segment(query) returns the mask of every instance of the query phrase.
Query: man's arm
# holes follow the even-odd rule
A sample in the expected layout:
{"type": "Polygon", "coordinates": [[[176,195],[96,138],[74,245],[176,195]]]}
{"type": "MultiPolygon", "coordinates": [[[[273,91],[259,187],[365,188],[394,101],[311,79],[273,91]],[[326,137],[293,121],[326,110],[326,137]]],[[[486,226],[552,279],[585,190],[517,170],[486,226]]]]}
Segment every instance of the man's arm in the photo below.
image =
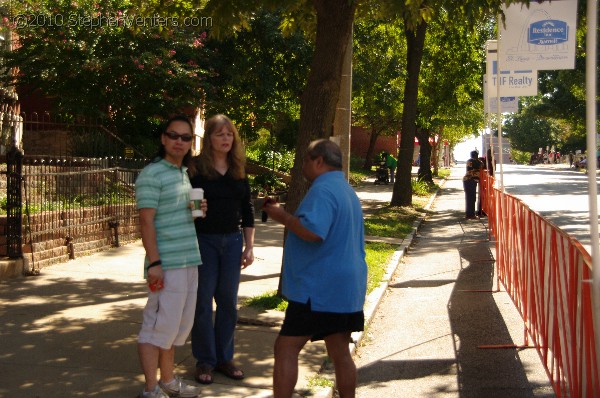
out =
{"type": "Polygon", "coordinates": [[[277,203],[273,203],[265,205],[264,209],[272,219],[284,225],[289,230],[305,241],[316,242],[323,241],[320,237],[302,225],[299,218],[287,212],[277,203]]]}

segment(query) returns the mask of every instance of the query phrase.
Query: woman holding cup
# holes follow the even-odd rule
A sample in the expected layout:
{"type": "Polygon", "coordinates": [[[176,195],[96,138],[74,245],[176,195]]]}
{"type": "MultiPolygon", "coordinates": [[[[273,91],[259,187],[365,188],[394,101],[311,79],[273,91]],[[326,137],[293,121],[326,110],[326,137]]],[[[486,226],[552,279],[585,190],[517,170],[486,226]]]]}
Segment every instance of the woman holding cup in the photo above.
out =
{"type": "Polygon", "coordinates": [[[196,379],[199,383],[208,384],[213,383],[213,371],[217,371],[232,379],[240,380],[244,378],[244,373],[233,364],[234,333],[237,322],[237,300],[241,271],[254,261],[253,247],[254,241],[254,210],[250,193],[250,188],[245,172],[245,155],[243,146],[237,130],[230,119],[224,115],[216,115],[206,121],[201,153],[195,158],[195,172],[190,179],[193,188],[201,188],[210,210],[203,218],[195,218],[195,225],[203,264],[199,268],[199,280],[194,324],[191,335],[193,355],[196,359],[196,379]],[[216,304],[216,316],[213,324],[213,298],[216,304]]]}

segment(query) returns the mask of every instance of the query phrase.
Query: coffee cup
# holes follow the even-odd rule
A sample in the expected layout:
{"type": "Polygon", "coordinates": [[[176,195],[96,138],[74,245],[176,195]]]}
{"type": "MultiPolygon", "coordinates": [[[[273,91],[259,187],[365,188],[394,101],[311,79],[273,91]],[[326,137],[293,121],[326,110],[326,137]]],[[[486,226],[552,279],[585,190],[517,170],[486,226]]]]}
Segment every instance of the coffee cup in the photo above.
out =
{"type": "Polygon", "coordinates": [[[192,203],[192,216],[195,217],[201,217],[203,216],[203,212],[201,208],[201,204],[204,197],[204,192],[202,188],[194,188],[190,190],[190,200],[192,203]]]}

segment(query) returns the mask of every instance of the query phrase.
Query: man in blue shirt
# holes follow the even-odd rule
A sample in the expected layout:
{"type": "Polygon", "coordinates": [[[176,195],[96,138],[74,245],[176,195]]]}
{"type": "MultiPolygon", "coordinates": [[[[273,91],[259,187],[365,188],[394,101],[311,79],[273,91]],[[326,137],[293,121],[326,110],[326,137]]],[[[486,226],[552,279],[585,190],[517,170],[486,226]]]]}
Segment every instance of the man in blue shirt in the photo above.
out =
{"type": "Polygon", "coordinates": [[[282,283],[282,291],[289,303],[284,322],[275,344],[274,387],[274,398],[288,398],[292,396],[298,374],[298,354],[308,341],[324,340],[335,369],[337,387],[341,397],[354,397],[356,385],[356,367],[349,351],[351,332],[364,330],[364,318],[363,307],[366,293],[367,267],[365,259],[363,214],[359,199],[348,183],[342,171],[342,158],[340,148],[331,141],[323,139],[311,142],[303,161],[303,175],[312,185],[293,216],[277,204],[270,203],[265,206],[265,210],[272,219],[283,224],[289,231],[285,244],[282,283]]]}

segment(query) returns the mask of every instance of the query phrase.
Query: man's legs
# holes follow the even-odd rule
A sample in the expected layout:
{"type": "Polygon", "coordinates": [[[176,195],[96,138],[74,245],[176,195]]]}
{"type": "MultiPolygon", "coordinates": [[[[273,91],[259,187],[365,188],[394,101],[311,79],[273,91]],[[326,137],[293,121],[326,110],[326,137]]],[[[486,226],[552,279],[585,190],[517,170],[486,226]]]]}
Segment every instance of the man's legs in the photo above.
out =
{"type": "Polygon", "coordinates": [[[291,398],[297,381],[298,373],[298,357],[301,350],[310,338],[310,336],[285,336],[279,335],[276,340],[274,350],[275,361],[273,375],[273,390],[275,398],[291,398]]]}
{"type": "Polygon", "coordinates": [[[349,349],[350,338],[351,332],[342,332],[326,336],[324,340],[327,348],[329,357],[331,358],[334,365],[336,378],[336,384],[340,398],[354,398],[356,389],[357,375],[356,366],[354,362],[349,349]]]}

